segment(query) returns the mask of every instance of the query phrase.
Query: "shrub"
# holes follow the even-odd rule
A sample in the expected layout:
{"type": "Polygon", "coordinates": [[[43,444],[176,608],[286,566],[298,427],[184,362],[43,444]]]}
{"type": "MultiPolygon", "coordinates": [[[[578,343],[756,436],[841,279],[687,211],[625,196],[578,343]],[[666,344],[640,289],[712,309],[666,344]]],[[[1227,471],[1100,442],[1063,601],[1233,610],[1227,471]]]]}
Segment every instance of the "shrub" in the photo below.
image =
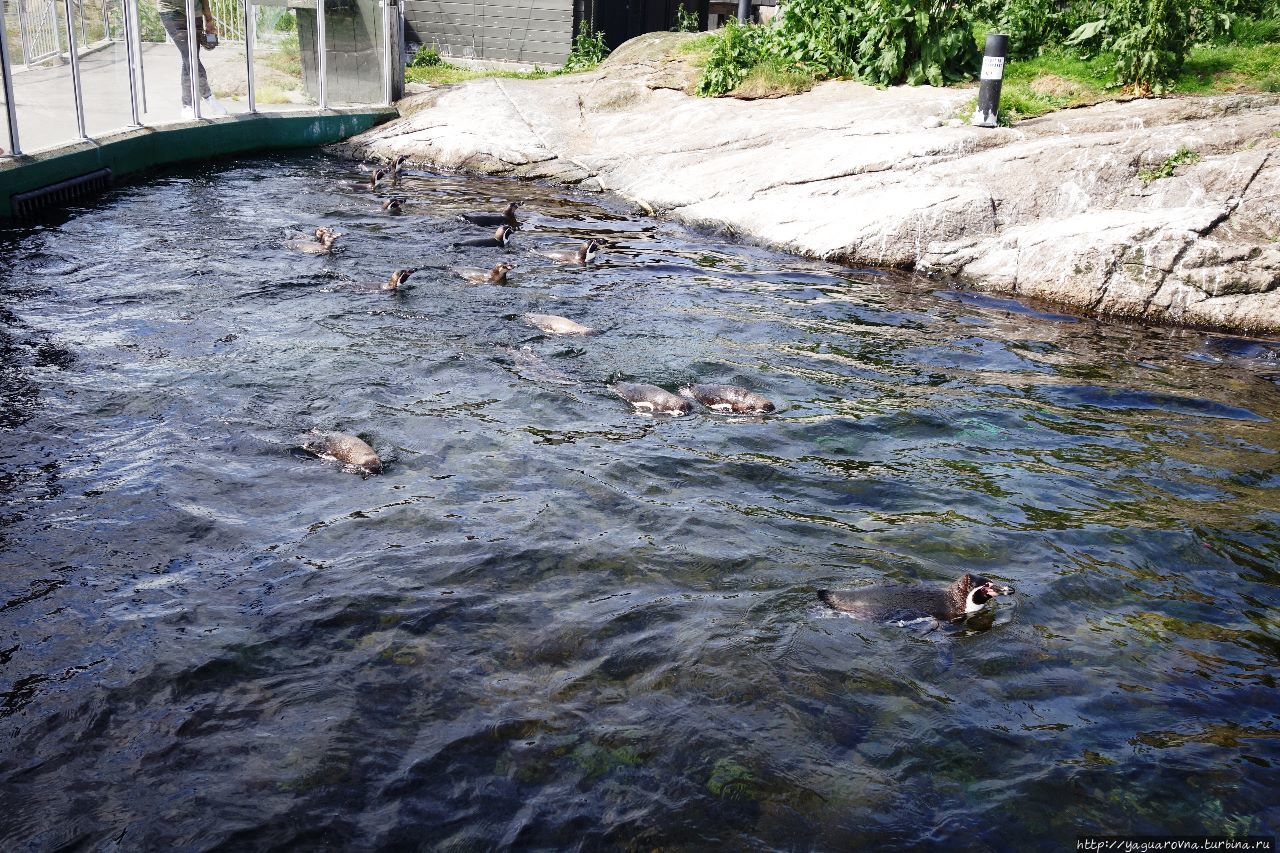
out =
{"type": "Polygon", "coordinates": [[[589,70],[600,64],[609,52],[604,40],[603,32],[593,32],[587,21],[583,20],[580,25],[579,32],[575,38],[570,52],[564,66],[564,71],[571,72],[589,70]]]}
{"type": "Polygon", "coordinates": [[[1063,4],[1055,0],[998,0],[981,11],[982,18],[991,22],[996,30],[1009,36],[1009,57],[1016,59],[1025,59],[1040,55],[1045,48],[1060,45],[1082,24],[1103,17],[1104,10],[1098,0],[1078,0],[1063,4]]]}
{"type": "Polygon", "coordinates": [[[774,26],[740,26],[733,20],[718,36],[698,91],[705,95],[722,94],[735,88],[753,67],[767,62],[777,69],[792,69],[816,78],[855,76],[875,85],[931,83],[936,86],[973,77],[979,66],[979,53],[972,37],[973,23],[970,5],[946,0],[788,0],[774,26]]]}
{"type": "Polygon", "coordinates": [[[682,2],[677,10],[674,31],[679,32],[698,32],[700,29],[699,18],[697,12],[689,9],[682,2]]]}
{"type": "Polygon", "coordinates": [[[1107,47],[1116,54],[1115,72],[1117,85],[1134,87],[1135,92],[1142,96],[1163,93],[1175,80],[1185,61],[1189,47],[1188,7],[1178,0],[1117,0],[1112,7],[1107,28],[1115,35],[1107,47]]]}
{"type": "Polygon", "coordinates": [[[703,72],[697,94],[708,96],[720,95],[731,91],[739,85],[752,68],[766,60],[768,47],[765,27],[748,24],[744,25],[731,18],[721,32],[717,36],[703,72]]]}
{"type": "Polygon", "coordinates": [[[915,85],[927,82],[936,86],[971,78],[980,66],[979,55],[972,36],[973,21],[966,4],[931,0],[863,0],[858,9],[863,15],[854,25],[865,31],[854,58],[856,75],[876,85],[906,84],[915,85]]]}
{"type": "Polygon", "coordinates": [[[432,67],[441,65],[443,61],[440,56],[437,48],[424,46],[420,46],[409,63],[409,67],[419,68],[432,67]]]}

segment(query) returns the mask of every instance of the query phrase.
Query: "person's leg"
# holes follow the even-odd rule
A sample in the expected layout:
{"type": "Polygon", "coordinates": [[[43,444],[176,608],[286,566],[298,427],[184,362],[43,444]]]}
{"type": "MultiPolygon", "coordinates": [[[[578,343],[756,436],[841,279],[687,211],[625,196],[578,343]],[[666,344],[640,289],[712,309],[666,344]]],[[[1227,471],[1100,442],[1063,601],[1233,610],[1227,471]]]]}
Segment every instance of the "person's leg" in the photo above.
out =
{"type": "MultiPolygon", "coordinates": [[[[177,47],[182,59],[181,76],[182,81],[181,88],[183,107],[191,107],[190,84],[190,69],[186,20],[185,16],[177,12],[161,11],[159,15],[164,28],[177,47]]],[[[203,67],[201,67],[201,80],[204,89],[208,89],[205,81],[203,67]]]]}
{"type": "Polygon", "coordinates": [[[201,50],[200,46],[199,35],[197,41],[196,61],[198,68],[200,88],[200,98],[205,99],[212,97],[212,92],[208,83],[206,72],[200,57],[201,50]]]}

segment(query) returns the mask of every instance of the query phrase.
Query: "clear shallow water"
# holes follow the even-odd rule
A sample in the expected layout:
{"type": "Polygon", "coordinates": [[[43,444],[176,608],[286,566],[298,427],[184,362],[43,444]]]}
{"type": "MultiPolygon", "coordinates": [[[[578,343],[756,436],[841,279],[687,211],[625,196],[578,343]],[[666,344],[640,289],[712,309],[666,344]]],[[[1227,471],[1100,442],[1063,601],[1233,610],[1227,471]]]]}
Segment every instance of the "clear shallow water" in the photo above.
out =
{"type": "Polygon", "coordinates": [[[1094,323],[994,298],[790,258],[631,215],[608,200],[506,182],[420,175],[405,179],[406,215],[384,216],[349,163],[314,155],[226,163],[125,188],[60,223],[3,234],[0,279],[0,849],[44,849],[817,848],[943,844],[993,851],[1072,846],[1077,833],[1274,833],[1280,825],[1273,766],[1280,758],[1275,670],[1280,653],[1279,368],[1274,345],[1192,332],[1094,323]],[[834,617],[814,605],[815,590],[876,580],[946,582],[968,570],[1012,582],[1021,594],[995,614],[930,634],[834,617]],[[638,416],[603,387],[612,377],[675,386],[690,381],[747,383],[781,404],[761,421],[700,414],[672,421],[638,416]],[[289,452],[310,427],[364,433],[388,463],[385,475],[364,479],[289,452]],[[523,197],[529,221],[512,252],[448,248],[476,232],[451,217],[523,197]],[[527,252],[589,234],[614,241],[602,265],[562,269],[527,252]],[[517,321],[523,310],[562,314],[607,331],[594,339],[550,339],[517,321]],[[280,250],[286,236],[335,222],[347,235],[331,259],[280,250]],[[447,271],[512,256],[521,264],[508,287],[467,285],[447,271]],[[424,266],[402,294],[344,292],[343,282],[381,281],[397,266],[424,266]],[[507,351],[529,344],[542,367],[507,351]]]}

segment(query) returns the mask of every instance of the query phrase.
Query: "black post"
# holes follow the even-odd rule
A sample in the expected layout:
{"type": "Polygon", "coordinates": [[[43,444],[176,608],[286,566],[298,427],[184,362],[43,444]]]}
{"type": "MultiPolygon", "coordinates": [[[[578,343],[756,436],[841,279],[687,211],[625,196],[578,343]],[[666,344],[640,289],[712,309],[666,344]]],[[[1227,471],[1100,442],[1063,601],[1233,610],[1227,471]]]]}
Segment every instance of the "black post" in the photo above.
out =
{"type": "Polygon", "coordinates": [[[738,9],[738,19],[740,23],[745,23],[749,20],[751,12],[751,4],[750,0],[739,0],[738,9]]]}
{"type": "Polygon", "coordinates": [[[1008,46],[1008,35],[988,32],[980,77],[980,84],[977,107],[972,122],[973,126],[986,127],[996,127],[998,123],[998,111],[1004,67],[1008,46]]]}

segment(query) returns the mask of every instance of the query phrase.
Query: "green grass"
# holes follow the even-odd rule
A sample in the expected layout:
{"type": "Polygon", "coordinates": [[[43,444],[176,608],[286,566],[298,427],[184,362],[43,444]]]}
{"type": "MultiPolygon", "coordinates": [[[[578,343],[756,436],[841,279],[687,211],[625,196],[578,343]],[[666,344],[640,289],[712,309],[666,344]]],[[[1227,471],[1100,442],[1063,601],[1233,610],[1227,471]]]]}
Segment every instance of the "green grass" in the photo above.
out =
{"type": "Polygon", "coordinates": [[[754,99],[786,96],[807,91],[816,83],[813,74],[787,68],[776,62],[766,62],[755,65],[743,80],[730,94],[734,97],[745,99],[754,99]]]}
{"type": "Polygon", "coordinates": [[[296,34],[288,34],[281,39],[277,50],[267,53],[264,60],[268,66],[290,77],[301,79],[302,75],[302,69],[299,40],[296,34]]]}
{"type": "Polygon", "coordinates": [[[493,77],[524,79],[539,79],[557,75],[559,71],[550,71],[535,67],[532,71],[524,72],[496,69],[469,69],[443,62],[437,65],[406,68],[406,82],[434,85],[448,85],[478,79],[493,77]]]}
{"type": "Polygon", "coordinates": [[[684,41],[677,48],[677,52],[686,56],[689,63],[698,68],[705,66],[711,55],[717,38],[716,34],[708,32],[698,37],[684,41]]]}
{"type": "MultiPolygon", "coordinates": [[[[1061,109],[1132,96],[1132,91],[1111,86],[1111,57],[1105,53],[1085,60],[1065,52],[1047,52],[1038,58],[1008,62],[1001,94],[1001,124],[1008,124],[1061,109]]],[[[1210,95],[1237,92],[1280,92],[1280,43],[1253,45],[1210,46],[1193,48],[1170,94],[1210,95]]],[[[973,104],[968,104],[966,116],[973,114],[973,104]]]]}

